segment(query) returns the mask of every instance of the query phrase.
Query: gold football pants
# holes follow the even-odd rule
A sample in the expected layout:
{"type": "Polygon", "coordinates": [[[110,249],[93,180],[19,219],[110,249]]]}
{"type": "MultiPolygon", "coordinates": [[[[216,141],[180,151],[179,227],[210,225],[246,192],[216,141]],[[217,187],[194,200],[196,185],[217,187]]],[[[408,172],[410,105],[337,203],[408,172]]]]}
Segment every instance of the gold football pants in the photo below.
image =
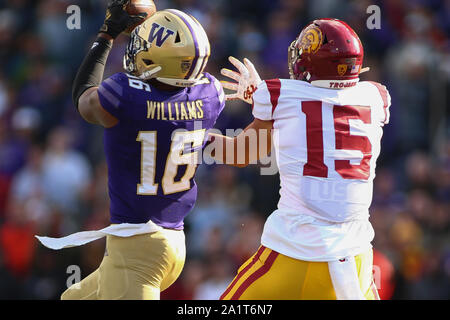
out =
{"type": "Polygon", "coordinates": [[[156,300],[160,298],[160,293],[169,287],[178,277],[183,269],[185,258],[185,239],[183,231],[164,229],[154,233],[125,237],[107,236],[106,247],[106,253],[98,269],[80,282],[71,286],[62,294],[61,299],[66,300],[81,300],[86,299],[91,300],[104,299],[111,300],[115,299],[134,300],[156,300]]]}
{"type": "MultiPolygon", "coordinates": [[[[336,300],[336,294],[330,274],[328,262],[314,262],[298,260],[284,255],[261,245],[258,251],[240,267],[236,276],[219,299],[226,300],[336,300]]],[[[355,279],[356,285],[361,291],[362,298],[371,300],[378,299],[378,295],[372,279],[372,250],[355,257],[357,279],[355,279]]]]}

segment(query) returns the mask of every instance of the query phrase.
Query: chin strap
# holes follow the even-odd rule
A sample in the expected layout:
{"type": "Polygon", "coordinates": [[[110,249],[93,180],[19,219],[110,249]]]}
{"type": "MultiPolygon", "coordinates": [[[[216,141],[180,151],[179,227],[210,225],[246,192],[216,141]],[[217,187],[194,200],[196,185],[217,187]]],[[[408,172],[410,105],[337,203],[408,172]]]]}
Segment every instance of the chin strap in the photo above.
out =
{"type": "Polygon", "coordinates": [[[209,80],[205,78],[205,79],[199,78],[201,79],[191,79],[193,80],[187,79],[180,79],[170,78],[156,77],[155,79],[161,82],[172,86],[179,87],[191,87],[197,85],[204,84],[208,83],[209,80]]]}
{"type": "Polygon", "coordinates": [[[370,71],[370,67],[364,67],[366,68],[362,68],[359,74],[370,71]]]}
{"type": "Polygon", "coordinates": [[[142,80],[148,80],[154,78],[157,73],[162,70],[162,68],[161,66],[157,66],[149,70],[145,71],[137,78],[140,78],[142,80]]]}
{"type": "Polygon", "coordinates": [[[162,67],[158,65],[152,68],[149,68],[149,70],[143,72],[138,78],[144,81],[146,80],[155,79],[162,83],[173,86],[178,87],[191,87],[200,84],[209,82],[207,81],[209,80],[195,79],[182,79],[172,78],[158,77],[157,75],[162,69],[162,67]]]}

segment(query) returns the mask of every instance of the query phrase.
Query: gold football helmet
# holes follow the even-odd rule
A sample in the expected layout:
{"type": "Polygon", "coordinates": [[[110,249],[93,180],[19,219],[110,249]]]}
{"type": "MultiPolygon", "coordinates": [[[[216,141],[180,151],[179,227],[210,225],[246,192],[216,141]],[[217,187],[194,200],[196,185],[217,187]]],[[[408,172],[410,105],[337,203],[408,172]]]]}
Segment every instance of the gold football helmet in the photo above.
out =
{"type": "Polygon", "coordinates": [[[133,31],[124,58],[124,67],[127,72],[144,80],[154,78],[161,82],[178,87],[188,87],[197,84],[201,77],[210,55],[210,44],[206,33],[200,23],[192,16],[175,9],[168,9],[157,12],[133,31]]]}

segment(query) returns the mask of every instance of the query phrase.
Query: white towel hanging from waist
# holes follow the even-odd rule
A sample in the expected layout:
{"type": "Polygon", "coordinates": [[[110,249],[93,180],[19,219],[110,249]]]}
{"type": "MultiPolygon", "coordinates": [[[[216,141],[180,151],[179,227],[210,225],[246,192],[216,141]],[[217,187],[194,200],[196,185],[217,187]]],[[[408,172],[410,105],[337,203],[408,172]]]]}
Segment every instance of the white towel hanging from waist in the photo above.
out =
{"type": "Polygon", "coordinates": [[[162,230],[162,228],[151,221],[147,222],[149,223],[133,224],[126,223],[111,225],[103,229],[94,231],[84,231],[75,233],[64,237],[58,238],[35,236],[43,245],[51,249],[57,250],[67,248],[84,245],[85,244],[99,239],[109,235],[121,237],[129,237],[137,235],[156,232],[162,230]]]}
{"type": "Polygon", "coordinates": [[[354,257],[348,257],[336,261],[332,261],[328,262],[329,271],[333,285],[336,295],[337,300],[366,300],[362,292],[361,292],[356,264],[354,257]]]}

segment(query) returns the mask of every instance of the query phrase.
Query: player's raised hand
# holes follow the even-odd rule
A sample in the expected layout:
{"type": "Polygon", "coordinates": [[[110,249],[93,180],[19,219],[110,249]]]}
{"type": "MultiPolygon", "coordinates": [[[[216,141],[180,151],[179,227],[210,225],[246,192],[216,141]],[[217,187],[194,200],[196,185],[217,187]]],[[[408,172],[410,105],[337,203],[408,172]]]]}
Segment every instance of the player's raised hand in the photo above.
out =
{"type": "Polygon", "coordinates": [[[252,97],[258,86],[262,81],[252,62],[246,58],[244,58],[243,63],[237,59],[230,56],[229,59],[230,63],[234,65],[238,72],[228,69],[224,68],[221,70],[221,74],[237,82],[221,81],[224,88],[235,91],[235,93],[226,95],[226,100],[237,100],[239,99],[247,103],[252,104],[254,99],[252,97]]]}
{"type": "Polygon", "coordinates": [[[114,39],[120,34],[128,28],[134,25],[139,24],[145,20],[147,16],[147,13],[140,13],[136,15],[132,15],[128,14],[126,8],[130,0],[110,0],[106,13],[106,17],[103,25],[100,30],[100,33],[104,33],[110,36],[114,39]]]}

